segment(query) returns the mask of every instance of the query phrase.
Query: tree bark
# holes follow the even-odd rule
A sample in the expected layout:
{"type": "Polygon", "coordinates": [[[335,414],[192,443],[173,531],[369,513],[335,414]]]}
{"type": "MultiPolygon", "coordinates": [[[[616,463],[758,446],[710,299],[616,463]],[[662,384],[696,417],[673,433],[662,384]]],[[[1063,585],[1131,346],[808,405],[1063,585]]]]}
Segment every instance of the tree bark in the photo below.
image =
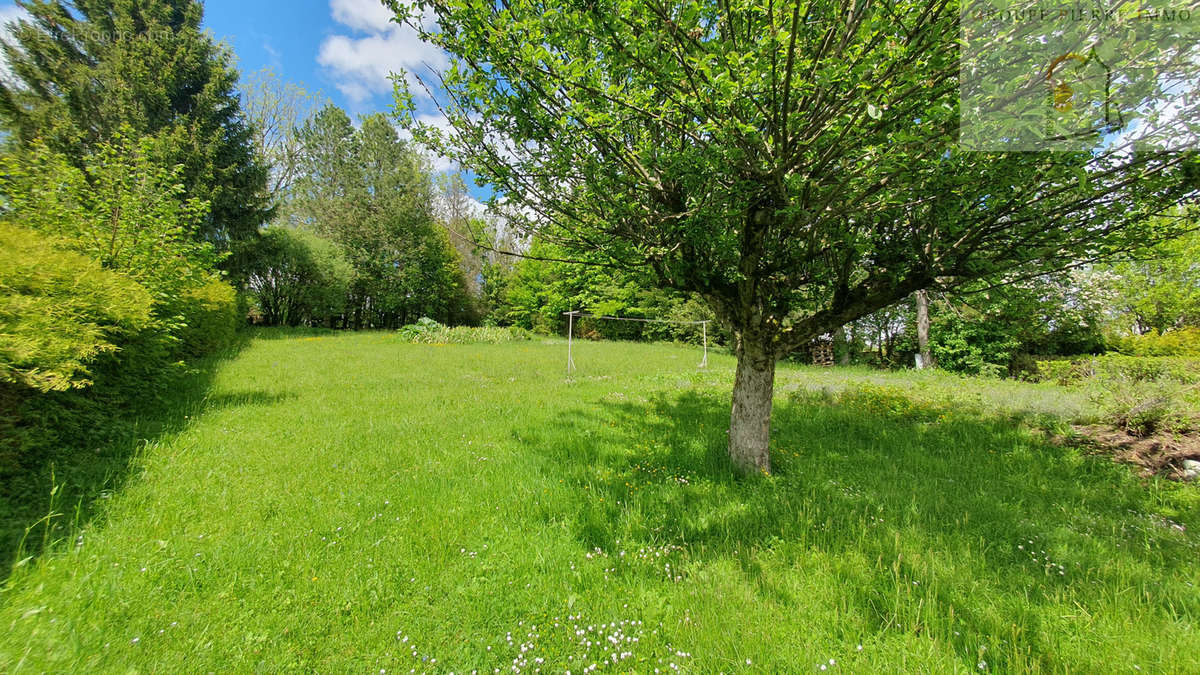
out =
{"type": "Polygon", "coordinates": [[[847,366],[851,364],[851,356],[852,342],[844,326],[838,328],[834,335],[834,340],[835,350],[838,350],[837,357],[838,365],[847,366]]]}
{"type": "Polygon", "coordinates": [[[929,346],[929,340],[930,322],[928,296],[927,291],[921,290],[916,292],[917,336],[921,365],[921,369],[934,367],[929,346]]]}
{"type": "Polygon", "coordinates": [[[745,472],[770,472],[769,444],[773,389],[776,360],[769,350],[746,344],[744,338],[739,338],[737,346],[737,365],[732,400],[732,408],[729,435],[729,453],[734,466],[745,472]]]}

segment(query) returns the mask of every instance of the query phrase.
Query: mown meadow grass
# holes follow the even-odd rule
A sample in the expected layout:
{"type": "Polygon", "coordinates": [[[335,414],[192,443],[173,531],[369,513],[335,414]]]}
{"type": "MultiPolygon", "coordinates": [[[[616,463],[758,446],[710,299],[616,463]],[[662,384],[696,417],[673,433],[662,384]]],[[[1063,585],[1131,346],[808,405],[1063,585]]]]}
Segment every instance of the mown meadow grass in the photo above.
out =
{"type": "Polygon", "coordinates": [[[542,340],[496,345],[411,345],[385,333],[322,334],[264,333],[234,359],[221,364],[186,426],[146,443],[123,485],[80,530],[12,572],[0,598],[0,672],[566,672],[1200,672],[1200,498],[1196,487],[1136,478],[1128,468],[1046,443],[1020,421],[1027,416],[1086,416],[1086,401],[1053,386],[977,381],[941,375],[782,367],[773,425],[774,473],[740,478],[729,469],[724,450],[733,360],[717,353],[698,371],[699,350],[678,346],[576,342],[574,376],[564,374],[565,343],[542,340]]]}

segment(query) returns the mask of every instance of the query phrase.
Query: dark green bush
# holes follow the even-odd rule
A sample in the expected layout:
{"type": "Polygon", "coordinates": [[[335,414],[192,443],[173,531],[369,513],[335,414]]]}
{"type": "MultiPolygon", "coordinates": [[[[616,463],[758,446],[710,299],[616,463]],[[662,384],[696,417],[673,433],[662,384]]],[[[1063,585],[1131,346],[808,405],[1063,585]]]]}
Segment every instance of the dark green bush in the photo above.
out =
{"type": "Polygon", "coordinates": [[[930,350],[939,367],[950,372],[973,375],[997,376],[1007,371],[1008,366],[1020,342],[1009,334],[1001,323],[985,321],[971,321],[952,314],[940,317],[935,323],[931,331],[930,350]]]}
{"type": "Polygon", "coordinates": [[[307,231],[280,227],[271,227],[264,231],[252,254],[252,272],[247,283],[263,323],[270,325],[317,325],[344,311],[355,272],[341,250],[333,243],[307,231]]]}

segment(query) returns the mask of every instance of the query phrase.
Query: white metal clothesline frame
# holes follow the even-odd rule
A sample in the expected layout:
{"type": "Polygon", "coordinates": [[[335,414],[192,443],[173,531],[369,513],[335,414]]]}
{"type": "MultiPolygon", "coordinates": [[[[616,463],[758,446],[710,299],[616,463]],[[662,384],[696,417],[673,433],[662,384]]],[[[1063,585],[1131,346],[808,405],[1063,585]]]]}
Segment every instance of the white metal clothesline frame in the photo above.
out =
{"type": "Polygon", "coordinates": [[[708,320],[694,321],[688,321],[619,317],[603,315],[596,315],[579,311],[574,310],[562,313],[568,317],[568,339],[567,374],[575,372],[575,366],[572,355],[573,339],[573,325],[575,317],[651,323],[665,323],[702,326],[703,346],[703,356],[698,368],[707,368],[707,328],[708,320]]]}

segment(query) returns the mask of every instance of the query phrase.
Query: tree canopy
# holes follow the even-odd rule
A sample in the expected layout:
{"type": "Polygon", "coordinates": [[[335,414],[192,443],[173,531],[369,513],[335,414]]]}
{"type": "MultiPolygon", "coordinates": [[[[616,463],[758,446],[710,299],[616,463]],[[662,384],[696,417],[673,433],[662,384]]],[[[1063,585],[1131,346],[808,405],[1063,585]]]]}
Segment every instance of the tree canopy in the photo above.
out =
{"type": "Polygon", "coordinates": [[[456,255],[445,233],[437,228],[433,210],[433,184],[425,157],[407,142],[401,140],[392,124],[381,114],[366,116],[357,130],[343,110],[329,104],[307,121],[299,131],[300,162],[290,202],[285,208],[285,221],[289,226],[307,228],[338,244],[354,271],[347,311],[354,327],[396,327],[425,316],[448,322],[460,320],[468,305],[456,255]]]}
{"type": "Polygon", "coordinates": [[[1040,272],[1137,245],[1170,233],[1148,217],[1194,194],[1191,155],[1111,148],[1085,152],[965,152],[955,144],[958,130],[959,3],[901,0],[849,3],[834,0],[781,4],[763,0],[592,0],[588,2],[494,3],[479,0],[390,1],[398,15],[451,55],[451,65],[428,85],[445,91],[448,132],[418,121],[405,79],[397,78],[397,110],[418,139],[474,171],[498,190],[496,202],[546,241],[563,243],[601,264],[652,269],[662,284],[700,293],[734,334],[738,358],[729,443],[736,465],[767,471],[773,365],[780,357],[843,325],[928,287],[948,288],[1016,269],[1040,272]]]}
{"type": "Polygon", "coordinates": [[[270,214],[266,185],[268,170],[255,153],[251,128],[247,123],[235,88],[238,76],[230,52],[200,29],[203,6],[194,0],[75,0],[71,2],[19,0],[30,17],[15,23],[2,48],[14,80],[0,82],[0,116],[18,144],[26,147],[39,140],[69,158],[82,158],[127,126],[134,135],[153,139],[151,151],[159,166],[183,166],[180,177],[186,196],[207,201],[211,209],[198,233],[227,250],[235,241],[251,239],[270,214]]]}

